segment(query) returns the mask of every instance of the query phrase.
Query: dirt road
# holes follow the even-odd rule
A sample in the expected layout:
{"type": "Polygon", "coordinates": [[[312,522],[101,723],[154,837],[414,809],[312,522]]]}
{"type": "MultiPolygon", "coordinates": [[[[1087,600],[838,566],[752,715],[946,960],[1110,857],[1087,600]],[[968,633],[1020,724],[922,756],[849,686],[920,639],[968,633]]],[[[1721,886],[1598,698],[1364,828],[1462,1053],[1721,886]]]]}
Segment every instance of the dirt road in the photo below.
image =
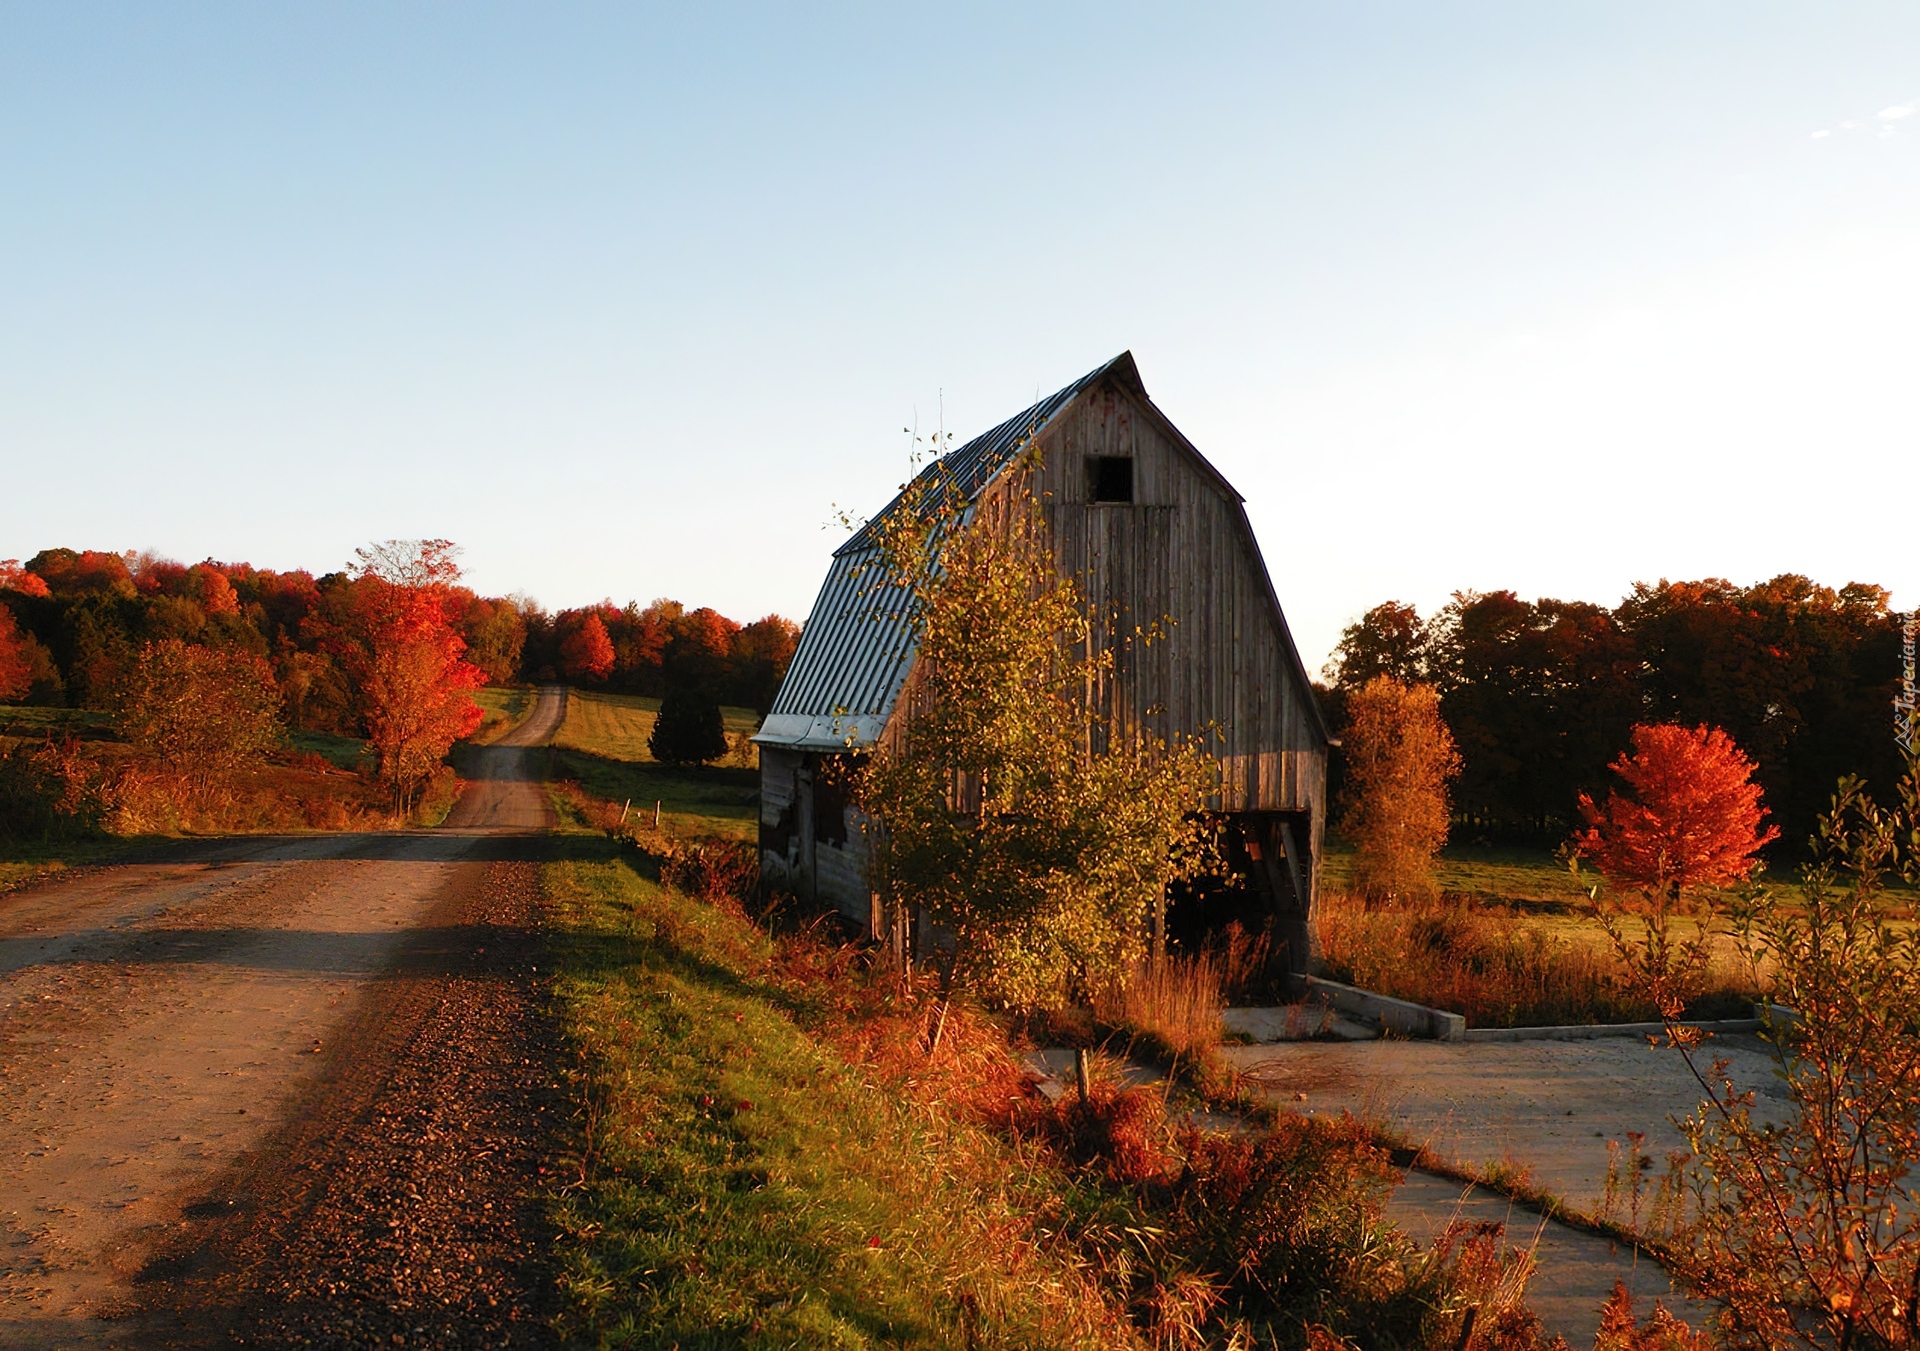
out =
{"type": "Polygon", "coordinates": [[[565,692],[544,690],[528,722],[477,757],[477,777],[440,830],[224,840],[0,898],[0,1343],[10,1347],[305,1342],[316,1345],[538,1343],[537,1217],[523,1204],[552,1105],[537,993],[536,865],[550,813],[524,759],[559,726],[565,692]]]}

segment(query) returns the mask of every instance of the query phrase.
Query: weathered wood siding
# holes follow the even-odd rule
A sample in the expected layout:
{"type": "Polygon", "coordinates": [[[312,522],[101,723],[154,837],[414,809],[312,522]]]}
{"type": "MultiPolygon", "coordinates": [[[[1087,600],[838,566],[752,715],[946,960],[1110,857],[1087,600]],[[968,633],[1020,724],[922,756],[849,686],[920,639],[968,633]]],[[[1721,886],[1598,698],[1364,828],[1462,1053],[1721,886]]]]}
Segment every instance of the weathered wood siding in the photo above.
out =
{"type": "Polygon", "coordinates": [[[979,510],[990,519],[1002,511],[1005,497],[1029,489],[1044,511],[1058,568],[1075,580],[1096,617],[1096,640],[1114,647],[1113,670],[1089,696],[1123,733],[1138,730],[1166,740],[1202,735],[1222,763],[1221,811],[1312,812],[1315,836],[1324,812],[1325,751],[1309,701],[1314,697],[1301,680],[1256,545],[1238,499],[1153,409],[1109,382],[1086,392],[1042,432],[1040,462],[1026,483],[1009,473],[985,493],[979,510]],[[1126,456],[1133,460],[1133,502],[1125,505],[1089,501],[1088,456],[1126,456]]]}
{"type": "Polygon", "coordinates": [[[868,920],[867,847],[860,813],[819,789],[819,773],[825,756],[765,746],[761,752],[760,848],[763,877],[768,884],[785,888],[809,900],[831,905],[863,925],[868,920]]]}

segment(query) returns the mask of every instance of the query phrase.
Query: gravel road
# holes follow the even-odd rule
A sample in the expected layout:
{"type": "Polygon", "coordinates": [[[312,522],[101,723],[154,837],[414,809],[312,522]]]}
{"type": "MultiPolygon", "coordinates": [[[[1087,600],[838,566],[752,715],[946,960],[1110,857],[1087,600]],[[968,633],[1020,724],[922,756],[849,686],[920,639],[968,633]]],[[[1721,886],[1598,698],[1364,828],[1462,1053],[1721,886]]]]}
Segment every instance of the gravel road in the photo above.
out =
{"type": "Polygon", "coordinates": [[[439,830],[220,840],[0,897],[0,1343],[9,1347],[263,1345],[539,1345],[543,1291],[537,1212],[528,1203],[555,1105],[550,1038],[538,1000],[537,869],[550,812],[524,761],[560,725],[565,691],[544,689],[528,722],[477,757],[476,777],[439,830]]]}

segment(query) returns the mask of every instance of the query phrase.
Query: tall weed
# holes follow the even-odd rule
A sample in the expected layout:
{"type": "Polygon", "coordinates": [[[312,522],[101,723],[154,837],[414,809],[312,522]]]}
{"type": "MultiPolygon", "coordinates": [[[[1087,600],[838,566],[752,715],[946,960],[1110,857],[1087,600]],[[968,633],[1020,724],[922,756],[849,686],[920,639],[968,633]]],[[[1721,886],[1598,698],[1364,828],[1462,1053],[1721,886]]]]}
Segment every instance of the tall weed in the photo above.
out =
{"type": "Polygon", "coordinates": [[[1171,954],[1162,960],[1136,962],[1116,980],[1097,992],[1091,1003],[1095,1019],[1104,1026],[1125,1031],[1165,1059],[1190,1063],[1200,1060],[1221,1043],[1222,972],[1212,952],[1204,950],[1192,956],[1171,954]]]}

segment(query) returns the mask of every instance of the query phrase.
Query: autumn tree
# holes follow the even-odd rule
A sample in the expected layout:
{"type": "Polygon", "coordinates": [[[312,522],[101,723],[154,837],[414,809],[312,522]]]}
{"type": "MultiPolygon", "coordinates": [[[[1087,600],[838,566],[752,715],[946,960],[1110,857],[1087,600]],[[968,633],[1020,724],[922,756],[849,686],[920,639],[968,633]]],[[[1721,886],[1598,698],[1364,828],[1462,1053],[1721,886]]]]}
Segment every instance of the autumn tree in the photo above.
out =
{"type": "Polygon", "coordinates": [[[54,548],[39,552],[25,564],[25,570],[43,580],[54,597],[68,597],[86,594],[102,595],[131,600],[137,594],[128,560],[138,556],[91,550],[77,551],[66,548],[54,548]]]}
{"type": "Polygon", "coordinates": [[[1676,903],[1690,887],[1724,887],[1744,880],[1752,871],[1756,853],[1779,833],[1776,827],[1760,828],[1766,814],[1759,785],[1752,782],[1755,764],[1718,728],[1642,724],[1631,729],[1632,753],[1622,753],[1611,766],[1629,791],[1610,793],[1603,808],[1583,793],[1578,801],[1588,827],[1576,837],[1576,847],[1615,887],[1634,888],[1676,903]]]}
{"type": "Polygon", "coordinates": [[[1412,605],[1389,600],[1368,610],[1358,621],[1345,627],[1323,674],[1336,689],[1355,690],[1377,676],[1386,675],[1408,686],[1425,680],[1428,651],[1431,641],[1429,627],[1412,605]]]}
{"type": "Polygon", "coordinates": [[[1431,685],[1406,685],[1388,675],[1377,675],[1351,693],[1342,741],[1346,764],[1346,803],[1339,829],[1354,845],[1353,887],[1372,899],[1405,899],[1433,893],[1433,859],[1447,838],[1449,819],[1448,785],[1460,770],[1460,759],[1431,685]]]}
{"type": "Polygon", "coordinates": [[[800,626],[777,614],[771,614],[745,626],[732,636],[731,656],[733,671],[734,698],[742,706],[753,708],[764,717],[771,705],[798,645],[800,626]]]}
{"type": "Polygon", "coordinates": [[[235,771],[258,760],[282,738],[279,695],[269,665],[259,657],[231,647],[206,647],[172,639],[146,645],[127,676],[115,714],[116,726],[125,739],[149,753],[187,784],[194,801],[207,802],[235,771]]]}
{"type": "Polygon", "coordinates": [[[477,596],[466,599],[462,635],[467,645],[465,656],[486,675],[490,684],[510,684],[519,678],[523,651],[528,633],[526,604],[513,598],[482,598],[477,596]]]}
{"type": "Polygon", "coordinates": [[[30,597],[45,598],[52,594],[45,580],[33,572],[21,566],[18,559],[0,560],[0,590],[13,590],[30,597]]]}
{"type": "Polygon", "coordinates": [[[561,673],[568,680],[601,682],[614,670],[615,652],[605,624],[599,614],[589,611],[572,625],[560,643],[561,673]]]}
{"type": "Polygon", "coordinates": [[[466,644],[456,627],[462,606],[453,586],[459,577],[455,546],[446,540],[395,541],[360,549],[354,604],[357,641],[351,649],[368,731],[379,758],[379,775],[391,792],[396,814],[411,814],[454,742],[478,729],[484,714],[466,693],[484,683],[484,673],[463,658],[466,644]]]}
{"type": "Polygon", "coordinates": [[[1462,754],[1462,773],[1451,790],[1456,819],[1478,835],[1548,839],[1563,835],[1577,823],[1577,795],[1603,790],[1607,766],[1642,713],[1640,659],[1614,616],[1598,605],[1549,599],[1527,602],[1509,591],[1486,592],[1457,592],[1429,626],[1428,678],[1439,693],[1441,712],[1462,754]]]}
{"type": "Polygon", "coordinates": [[[1630,791],[1610,793],[1603,807],[1584,794],[1579,805],[1589,825],[1572,840],[1570,864],[1591,860],[1616,893],[1603,904],[1596,894],[1596,914],[1634,981],[1667,1017],[1678,1018],[1698,990],[1710,956],[1705,928],[1682,941],[1672,922],[1691,889],[1732,886],[1754,874],[1757,851],[1778,835],[1777,827],[1760,828],[1766,814],[1759,786],[1751,781],[1755,764],[1718,728],[1644,724],[1632,728],[1632,753],[1623,752],[1610,766],[1630,791]]]}
{"type": "MultiPolygon", "coordinates": [[[[1732,906],[1734,941],[1762,984],[1761,1009],[1792,1011],[1769,1017],[1768,1047],[1787,1102],[1757,1115],[1752,1083],[1735,1083],[1727,1057],[1710,1055],[1702,1029],[1685,1024],[1671,973],[1677,960],[1649,931],[1629,965],[1641,992],[1660,1005],[1670,1046],[1682,1056],[1706,1095],[1698,1110],[1680,1124],[1689,1146],[1670,1232],[1660,1236],[1662,1259],[1688,1286],[1719,1307],[1714,1317],[1718,1343],[1742,1351],[1781,1348],[1920,1348],[1920,1191],[1912,1178],[1920,1131],[1920,932],[1888,905],[1888,878],[1920,884],[1920,781],[1910,765],[1894,810],[1876,806],[1857,777],[1843,779],[1816,828],[1813,859],[1794,894],[1751,884],[1732,906]]],[[[1754,837],[1755,819],[1744,793],[1735,799],[1728,835],[1743,841],[1754,837]]],[[[1739,847],[1722,850],[1703,876],[1727,879],[1739,869],[1739,847]]],[[[1674,870],[1642,867],[1652,886],[1661,887],[1674,870]]]]}
{"type": "Polygon", "coordinates": [[[649,751],[656,760],[664,763],[685,766],[709,763],[726,755],[728,747],[720,706],[710,693],[695,685],[681,685],[668,690],[649,737],[649,751]]]}
{"type": "Polygon", "coordinates": [[[27,644],[30,640],[19,632],[12,611],[0,603],[0,703],[25,698],[32,686],[33,666],[27,644]]]}
{"type": "Polygon", "coordinates": [[[1109,668],[1112,656],[1070,580],[1059,574],[1047,549],[1041,510],[1018,487],[1027,471],[1013,467],[1007,497],[984,505],[961,524],[958,491],[948,491],[937,469],[919,479],[871,530],[879,551],[867,577],[877,616],[916,650],[902,741],[876,749],[855,787],[855,799],[871,823],[872,877],[895,923],[917,908],[956,937],[948,976],[1010,1005],[1049,1006],[1122,978],[1147,954],[1167,883],[1190,875],[1207,855],[1199,814],[1217,781],[1217,764],[1197,745],[1167,746],[1106,723],[1084,698],[1089,679],[1109,668]]]}

